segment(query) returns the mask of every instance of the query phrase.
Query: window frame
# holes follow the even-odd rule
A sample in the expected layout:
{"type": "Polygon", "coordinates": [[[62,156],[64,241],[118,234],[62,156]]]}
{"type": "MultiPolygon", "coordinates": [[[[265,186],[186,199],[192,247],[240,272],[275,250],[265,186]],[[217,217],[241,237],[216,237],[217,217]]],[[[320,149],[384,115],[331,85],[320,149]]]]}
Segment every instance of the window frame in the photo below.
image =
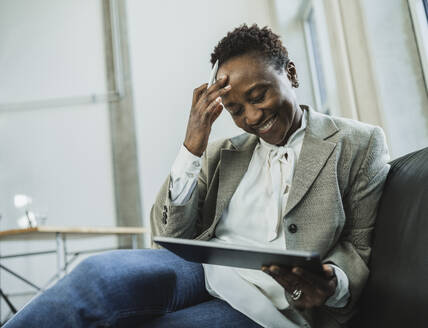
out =
{"type": "Polygon", "coordinates": [[[413,28],[415,34],[419,55],[420,60],[422,67],[423,75],[425,84],[425,88],[428,94],[428,0],[408,0],[409,9],[412,20],[413,28]]]}
{"type": "Polygon", "coordinates": [[[301,3],[298,16],[304,36],[306,54],[310,71],[312,89],[316,110],[328,114],[341,116],[343,113],[339,105],[340,102],[337,93],[337,78],[334,64],[332,60],[332,49],[331,49],[329,33],[327,29],[327,21],[323,3],[318,1],[310,0],[306,0],[301,3]],[[322,104],[321,91],[316,63],[312,46],[312,39],[308,19],[312,10],[314,18],[316,36],[319,56],[318,62],[322,70],[322,80],[325,98],[324,99],[324,104],[322,104]]]}
{"type": "Polygon", "coordinates": [[[319,42],[319,38],[317,35],[314,41],[313,31],[310,25],[311,24],[310,20],[311,16],[316,20],[315,13],[315,9],[311,1],[308,1],[306,7],[303,12],[302,18],[302,22],[304,31],[305,39],[306,50],[308,58],[311,76],[311,81],[313,90],[313,94],[316,106],[318,111],[325,113],[329,112],[326,100],[323,104],[322,98],[323,99],[320,83],[325,83],[323,87],[326,93],[324,97],[328,98],[325,81],[323,72],[320,75],[320,70],[324,71],[324,67],[322,65],[318,59],[318,63],[315,57],[315,51],[319,53],[321,57],[322,55],[320,49],[315,50],[313,46],[314,44],[319,42]],[[317,64],[322,66],[317,68],[317,64]]]}

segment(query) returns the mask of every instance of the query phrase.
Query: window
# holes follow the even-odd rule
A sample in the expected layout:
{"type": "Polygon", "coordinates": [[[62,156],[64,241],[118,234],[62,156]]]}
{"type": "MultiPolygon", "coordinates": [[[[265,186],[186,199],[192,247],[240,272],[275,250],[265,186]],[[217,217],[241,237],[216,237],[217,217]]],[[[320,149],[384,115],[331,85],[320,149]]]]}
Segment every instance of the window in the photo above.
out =
{"type": "Polygon", "coordinates": [[[323,65],[322,67],[321,53],[317,31],[317,27],[315,19],[314,8],[309,6],[304,17],[304,26],[306,42],[306,46],[308,54],[312,78],[312,85],[314,92],[314,96],[318,112],[319,111],[330,115],[330,111],[327,105],[327,90],[326,86],[323,65]]]}
{"type": "Polygon", "coordinates": [[[425,84],[428,93],[428,0],[408,0],[411,16],[412,16],[413,26],[416,37],[421,62],[424,76],[425,84]]]}
{"type": "Polygon", "coordinates": [[[317,110],[330,115],[330,111],[327,105],[327,90],[323,66],[322,63],[321,53],[314,11],[314,7],[310,6],[306,9],[306,13],[303,18],[304,20],[304,30],[305,32],[306,44],[309,60],[312,78],[312,82],[317,110]]]}
{"type": "Polygon", "coordinates": [[[423,0],[424,7],[427,20],[428,22],[428,0],[423,0]]]}

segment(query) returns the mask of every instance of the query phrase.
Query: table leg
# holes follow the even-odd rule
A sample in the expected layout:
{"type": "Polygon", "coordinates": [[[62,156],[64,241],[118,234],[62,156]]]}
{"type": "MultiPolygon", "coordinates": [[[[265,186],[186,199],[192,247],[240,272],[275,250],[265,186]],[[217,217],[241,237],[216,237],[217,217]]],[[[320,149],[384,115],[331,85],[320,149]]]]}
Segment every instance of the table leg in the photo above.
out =
{"type": "Polygon", "coordinates": [[[3,298],[8,306],[12,312],[13,314],[17,313],[17,309],[14,306],[10,301],[8,297],[3,293],[2,289],[0,289],[0,294],[1,298],[3,298]]]}
{"type": "MultiPolygon", "coordinates": [[[[0,328],[2,325],[2,301],[1,303],[2,298],[0,296],[0,328]]],[[[1,280],[2,282],[1,277],[1,269],[0,272],[0,292],[1,290],[1,280]]],[[[1,248],[0,250],[0,257],[1,255],[1,248]]],[[[1,219],[1,214],[0,217],[1,219]]]]}
{"type": "Polygon", "coordinates": [[[63,270],[66,275],[68,272],[68,268],[69,264],[67,254],[67,247],[66,242],[67,244],[66,236],[64,233],[62,236],[63,243],[62,254],[63,252],[64,263],[63,270]]]}
{"type": "Polygon", "coordinates": [[[57,264],[57,272],[58,278],[62,278],[66,273],[66,255],[65,238],[62,233],[58,232],[56,234],[56,244],[57,264]]]}
{"type": "Polygon", "coordinates": [[[132,249],[137,249],[138,247],[137,236],[136,234],[132,234],[131,237],[131,241],[132,249]]]}

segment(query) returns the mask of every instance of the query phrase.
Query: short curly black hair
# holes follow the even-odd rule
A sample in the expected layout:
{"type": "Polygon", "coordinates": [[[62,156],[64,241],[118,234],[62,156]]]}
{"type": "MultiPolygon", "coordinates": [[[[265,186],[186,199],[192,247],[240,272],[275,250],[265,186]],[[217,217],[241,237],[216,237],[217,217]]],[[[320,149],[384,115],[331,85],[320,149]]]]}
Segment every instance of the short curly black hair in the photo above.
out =
{"type": "Polygon", "coordinates": [[[275,69],[280,70],[284,68],[289,59],[287,50],[283,45],[278,35],[272,32],[270,28],[266,26],[261,29],[256,23],[249,27],[245,24],[243,24],[226,35],[215,47],[210,60],[213,66],[218,59],[220,65],[229,59],[236,56],[252,52],[258,52],[262,54],[268,62],[274,65],[275,69]]]}

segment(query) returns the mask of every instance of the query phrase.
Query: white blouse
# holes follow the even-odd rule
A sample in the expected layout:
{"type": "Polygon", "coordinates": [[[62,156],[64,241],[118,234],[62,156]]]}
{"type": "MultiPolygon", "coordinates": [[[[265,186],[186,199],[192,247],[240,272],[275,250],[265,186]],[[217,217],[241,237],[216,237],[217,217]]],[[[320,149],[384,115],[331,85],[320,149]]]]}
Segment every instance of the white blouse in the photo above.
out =
{"type": "MultiPolygon", "coordinates": [[[[295,167],[299,157],[306,128],[307,113],[304,112],[301,127],[291,135],[286,145],[282,146],[271,145],[260,139],[254,151],[248,169],[231,199],[229,204],[224,210],[215,231],[215,237],[210,241],[217,242],[222,242],[280,249],[286,249],[285,234],[283,230],[283,215],[287,202],[295,167]]],[[[289,305],[285,296],[284,288],[270,276],[260,270],[254,270],[203,264],[207,291],[215,297],[222,299],[263,327],[297,327],[294,322],[290,320],[279,311],[286,309],[289,305]]],[[[189,199],[196,185],[201,163],[201,158],[194,156],[183,145],[171,171],[170,195],[173,205],[182,205],[189,199]]],[[[338,280],[338,285],[335,293],[327,300],[326,305],[333,307],[341,307],[345,306],[349,297],[348,279],[345,273],[337,266],[333,266],[338,280]]],[[[306,322],[302,320],[296,324],[301,326],[306,322]]]]}

